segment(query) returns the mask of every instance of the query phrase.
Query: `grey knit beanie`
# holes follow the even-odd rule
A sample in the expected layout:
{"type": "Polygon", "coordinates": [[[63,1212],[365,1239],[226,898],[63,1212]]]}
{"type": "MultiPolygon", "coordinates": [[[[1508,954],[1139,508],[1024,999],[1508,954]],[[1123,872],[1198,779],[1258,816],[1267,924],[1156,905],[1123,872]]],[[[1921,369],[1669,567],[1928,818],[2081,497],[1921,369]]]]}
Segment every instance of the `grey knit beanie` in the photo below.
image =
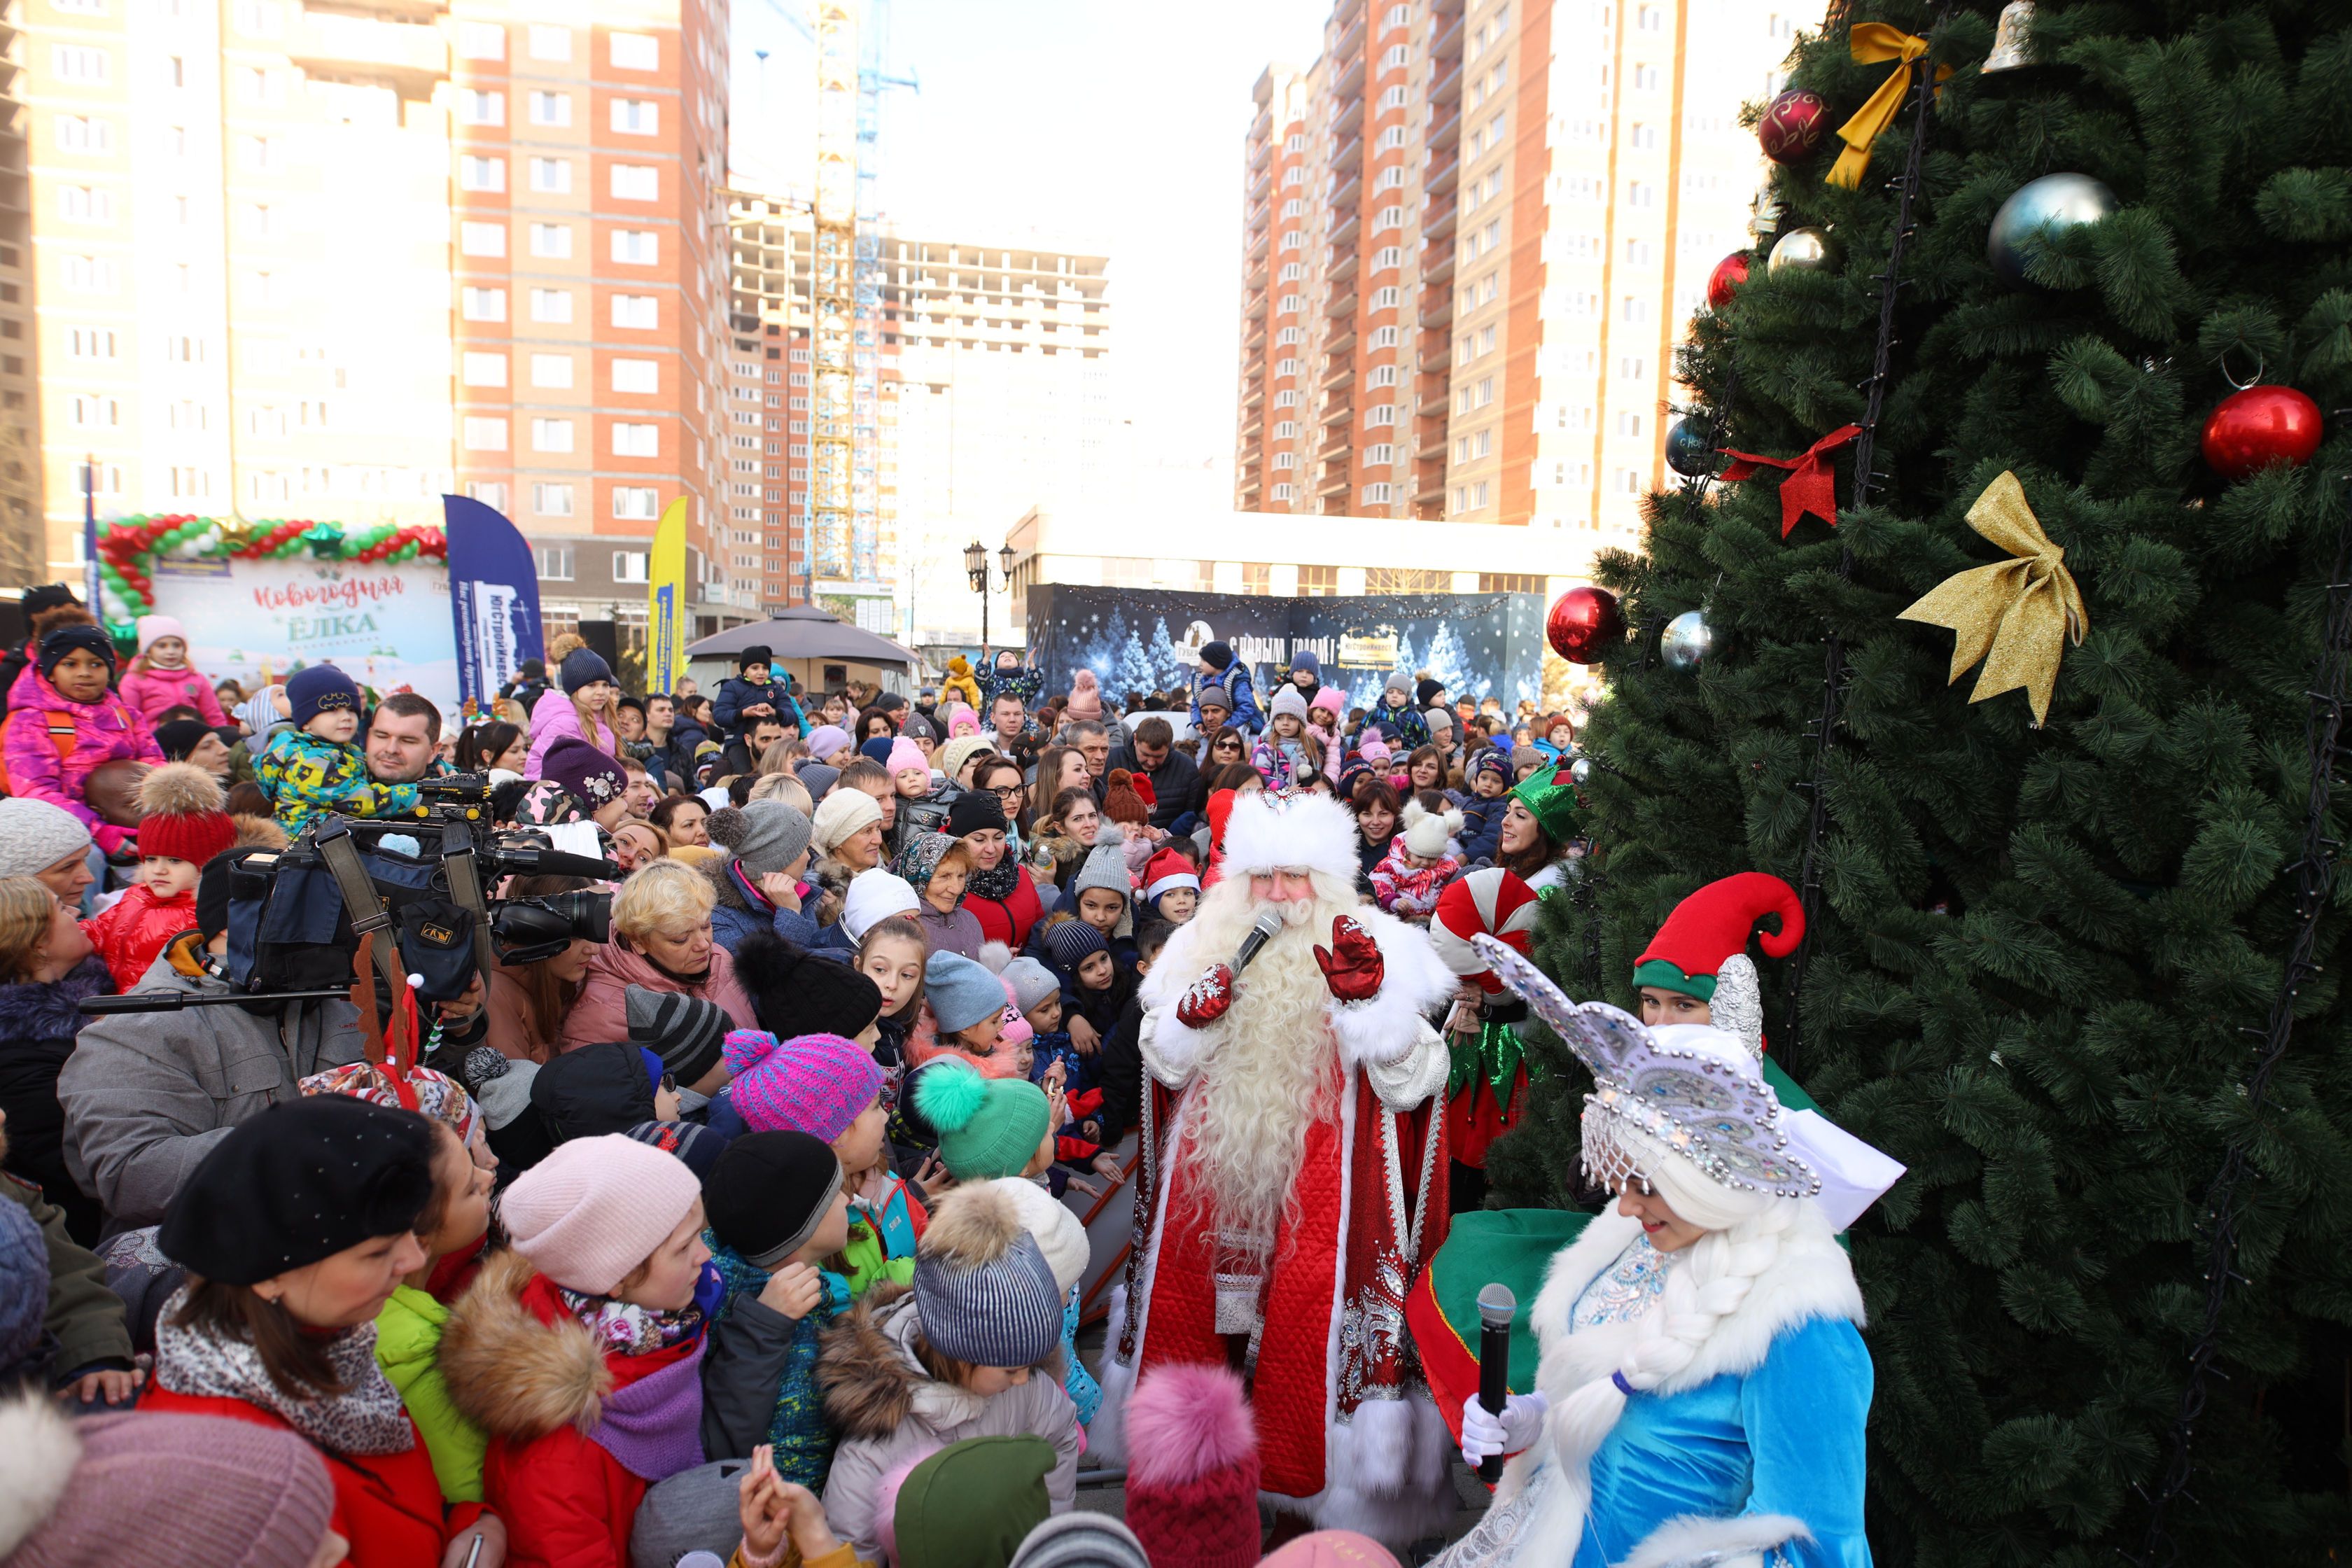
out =
{"type": "Polygon", "coordinates": [[[1024,956],[1013,960],[1002,973],[1002,978],[1012,985],[1015,997],[1015,1004],[1024,1014],[1033,1011],[1050,995],[1059,994],[1060,983],[1050,969],[1034,958],[1024,956]]]}
{"type": "Polygon", "coordinates": [[[979,1367],[1024,1368],[1042,1361],[1061,1344],[1064,1297],[1037,1241],[1024,1231],[998,1255],[976,1265],[939,1250],[919,1252],[911,1287],[924,1339],[941,1354],[979,1367]]]}
{"type": "Polygon", "coordinates": [[[89,831],[68,812],[49,802],[25,796],[0,799],[0,877],[33,876],[76,851],[87,853],[92,845],[89,831]]]}
{"type": "Polygon", "coordinates": [[[1069,889],[1073,908],[1078,897],[1088,889],[1104,889],[1117,892],[1124,899],[1132,899],[1132,880],[1127,868],[1123,845],[1123,835],[1116,824],[1105,823],[1069,889]]]}
{"type": "Polygon", "coordinates": [[[752,801],[740,808],[728,807],[711,815],[707,828],[712,841],[732,849],[749,879],[755,882],[767,873],[783,870],[810,847],[813,831],[810,817],[781,799],[752,801]]]}
{"type": "Polygon", "coordinates": [[[1009,1568],[1152,1568],[1141,1542],[1125,1523],[1108,1515],[1075,1509],[1069,1512],[1050,1517],[1030,1532],[1011,1560],[1009,1568]]]}

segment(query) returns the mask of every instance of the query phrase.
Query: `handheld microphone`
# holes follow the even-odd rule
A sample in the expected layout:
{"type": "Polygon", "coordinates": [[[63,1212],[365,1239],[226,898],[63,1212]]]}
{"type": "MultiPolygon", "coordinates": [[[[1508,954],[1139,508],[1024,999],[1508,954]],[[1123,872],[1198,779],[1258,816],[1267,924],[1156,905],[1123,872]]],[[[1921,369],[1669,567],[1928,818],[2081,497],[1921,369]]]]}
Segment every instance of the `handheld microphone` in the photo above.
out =
{"type": "Polygon", "coordinates": [[[1280,915],[1270,910],[1260,914],[1241,943],[1232,968],[1237,977],[1272,936],[1279,932],[1284,923],[1280,915]]]}
{"type": "MultiPolygon", "coordinates": [[[[1481,1289],[1476,1300],[1481,1321],[1478,1400],[1485,1411],[1500,1417],[1508,1398],[1510,1338],[1517,1305],[1512,1290],[1496,1281],[1481,1289]]],[[[1481,1461],[1478,1472],[1481,1480],[1491,1487],[1500,1480],[1506,1457],[1496,1453],[1481,1461]]]]}

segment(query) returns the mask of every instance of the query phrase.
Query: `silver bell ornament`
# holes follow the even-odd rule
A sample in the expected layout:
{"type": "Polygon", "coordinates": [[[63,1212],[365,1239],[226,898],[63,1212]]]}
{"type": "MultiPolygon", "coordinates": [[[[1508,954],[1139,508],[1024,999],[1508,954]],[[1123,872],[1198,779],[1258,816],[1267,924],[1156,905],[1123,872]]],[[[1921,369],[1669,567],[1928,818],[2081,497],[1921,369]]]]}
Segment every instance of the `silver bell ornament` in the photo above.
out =
{"type": "Polygon", "coordinates": [[[2008,0],[2000,16],[1993,47],[1980,68],[1980,74],[1990,75],[2029,68],[2035,64],[2028,33],[2035,16],[2033,0],[2008,0]]]}
{"type": "Polygon", "coordinates": [[[1677,672],[1688,672],[1697,669],[1712,653],[1713,631],[1704,610],[1693,610],[1675,616],[1668,624],[1661,636],[1660,655],[1667,668],[1677,672]]]}
{"type": "Polygon", "coordinates": [[[1768,263],[1768,272],[1773,276],[1788,271],[1826,271],[1834,269],[1842,257],[1842,248],[1826,229],[1812,225],[1788,229],[1774,242],[1768,263]]]}
{"type": "Polygon", "coordinates": [[[2026,275],[2023,241],[2033,234],[2057,235],[2084,225],[2099,222],[2117,211],[2120,204],[2112,190],[2095,178],[2074,172],[2045,175],[2022,185],[1997,211],[1989,232],[1987,251],[1989,262],[2004,281],[2014,287],[2036,287],[2026,275]]]}

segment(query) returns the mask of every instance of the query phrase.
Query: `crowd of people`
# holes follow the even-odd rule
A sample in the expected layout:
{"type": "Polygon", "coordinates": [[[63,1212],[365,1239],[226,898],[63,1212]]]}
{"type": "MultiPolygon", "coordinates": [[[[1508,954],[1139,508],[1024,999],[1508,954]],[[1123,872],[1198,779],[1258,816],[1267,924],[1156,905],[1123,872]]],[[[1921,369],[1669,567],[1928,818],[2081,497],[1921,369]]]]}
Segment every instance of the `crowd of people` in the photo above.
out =
{"type": "MultiPolygon", "coordinates": [[[[0,742],[0,1379],[38,1393],[0,1409],[1,1564],[117,1562],[126,1510],[165,1523],[194,1562],[404,1568],[645,1563],[1181,1564],[1260,1562],[1262,1494],[1275,1502],[1278,1562],[1370,1561],[1439,1532],[1454,1510],[1442,1456],[1542,1447],[1524,1399],[1496,1419],[1431,1406],[1389,1308],[1484,1189],[1479,1165],[1524,1099],[1515,1005],[1466,942],[1580,875],[1571,723],[1397,673],[1370,707],[1351,707],[1306,652],[1265,677],[1213,642],[1182,689],[1107,696],[1088,671],[1055,696],[1014,651],[952,661],[936,689],[810,692],[751,647],[716,690],[626,691],[604,658],[566,637],[461,728],[415,692],[373,693],[329,662],[250,692],[192,668],[184,626],[144,616],[128,656],[64,587],[26,593],[26,643],[6,659],[0,742]],[[240,888],[323,825],[407,818],[453,773],[484,778],[492,826],[607,862],[605,877],[511,877],[506,898],[586,896],[596,915],[560,940],[508,947],[452,999],[254,995],[235,984],[240,888]],[[1079,1216],[1131,1184],[1139,1229],[1094,1366],[1078,1346],[1104,1267],[1079,1216]],[[1124,1519],[1075,1508],[1083,1458],[1125,1466],[1124,1519]],[[88,998],[166,993],[169,1010],[86,1014],[88,998]]],[[[1656,1280],[1671,1249],[1754,1221],[1747,1206],[1664,1179],[1677,1156],[1639,1143],[1625,1209],[1735,1219],[1637,1226],[1656,1280]]],[[[1663,980],[1649,1021],[1707,1028],[1717,952],[1699,985],[1663,980]]],[[[1860,1542],[1825,1510],[1808,1541],[1860,1542]]]]}

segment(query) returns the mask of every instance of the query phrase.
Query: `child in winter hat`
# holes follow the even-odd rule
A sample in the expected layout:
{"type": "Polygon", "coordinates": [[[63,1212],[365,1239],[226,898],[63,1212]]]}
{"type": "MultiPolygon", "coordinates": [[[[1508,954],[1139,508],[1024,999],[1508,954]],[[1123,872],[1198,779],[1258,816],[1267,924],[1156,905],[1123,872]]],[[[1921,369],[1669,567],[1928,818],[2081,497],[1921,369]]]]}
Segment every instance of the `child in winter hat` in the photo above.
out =
{"type": "Polygon", "coordinates": [[[1201,889],[1200,879],[1191,860],[1173,848],[1162,848],[1146,865],[1143,879],[1143,899],[1155,916],[1176,925],[1189,921],[1197,909],[1201,889]]]}
{"type": "MultiPolygon", "coordinates": [[[[852,942],[860,942],[874,926],[895,916],[918,914],[923,905],[908,879],[878,866],[859,873],[851,881],[844,901],[841,927],[852,942]]],[[[850,792],[870,802],[861,792],[850,792]]]]}
{"type": "Polygon", "coordinates": [[[109,637],[78,609],[82,623],[57,626],[41,638],[34,666],[16,679],[5,724],[5,753],[11,795],[53,803],[91,827],[97,841],[110,854],[124,847],[134,828],[108,819],[87,798],[91,777],[108,763],[121,761],[157,764],[164,760],[149,730],[110,689],[116,654],[109,637]]]}
{"type": "Polygon", "coordinates": [[[1085,1227],[1072,1209],[1034,1181],[1004,1178],[991,1184],[1006,1194],[1046,1259],[1064,1295],[1063,1337],[1064,1384],[1082,1425],[1090,1425],[1099,1409],[1103,1392],[1075,1348],[1075,1332],[1078,1323],[1082,1283],[1090,1261],[1092,1248],[1085,1227]]]}
{"type": "Polygon", "coordinates": [[[178,705],[193,708],[205,726],[218,728],[228,722],[211,680],[189,667],[186,634],[181,622],[173,616],[152,615],[137,618],[136,634],[139,651],[123,674],[119,689],[123,700],[152,729],[161,714],[178,705]]]}
{"type": "Polygon", "coordinates": [[[132,991],[171,938],[194,927],[194,891],[204,862],[234,845],[237,829],[223,808],[225,796],[218,784],[202,770],[186,763],[169,763],[148,773],[138,785],[140,862],[136,884],[109,910],[81,923],[83,930],[106,963],[119,991],[132,991]]]}
{"type": "Polygon", "coordinates": [[[939,1135],[939,1152],[950,1175],[959,1183],[1008,1177],[1031,1177],[1043,1173],[1054,1161],[1054,1106],[1044,1089],[1024,1079],[988,1079],[965,1063],[950,1060],[950,1069],[923,1073],[914,1090],[916,1108],[939,1135]]]}
{"type": "Polygon", "coordinates": [[[1092,670],[1081,668],[1074,678],[1066,712],[1071,721],[1101,721],[1104,709],[1098,679],[1092,670]]]}
{"type": "Polygon", "coordinates": [[[682,1160],[617,1133],[564,1142],[508,1188],[499,1213],[514,1250],[493,1256],[453,1310],[441,1335],[440,1365],[456,1403],[490,1438],[484,1471],[485,1502],[506,1524],[515,1562],[626,1561],[633,1517],[649,1485],[702,1464],[700,1368],[721,1285],[701,1237],[705,1217],[698,1183],[682,1160]]]}
{"type": "Polygon", "coordinates": [[[933,952],[925,963],[924,1009],[935,1026],[935,1039],[927,1050],[919,1038],[910,1040],[908,1054],[916,1066],[944,1050],[961,1054],[991,1077],[1014,1076],[1015,1068],[1009,1053],[999,1053],[1006,1001],[1005,991],[997,975],[977,962],[951,952],[933,952]]]}
{"type": "Polygon", "coordinates": [[[293,836],[327,813],[364,817],[393,816],[411,812],[419,801],[415,784],[376,783],[369,776],[362,750],[356,744],[362,698],[356,682],[331,664],[321,663],[295,672],[285,687],[292,729],[277,734],[256,763],[257,781],[270,796],[278,822],[293,836]]]}
{"type": "Polygon", "coordinates": [[[849,1205],[839,1159],[827,1143],[808,1133],[779,1131],[750,1133],[728,1145],[703,1184],[709,1244],[726,1290],[713,1329],[704,1430],[707,1447],[723,1455],[743,1455],[762,1443],[772,1447],[773,1465],[784,1479],[815,1490],[824,1487],[835,1442],[814,1382],[820,1332],[851,1303],[848,1281],[822,1265],[849,1242],[849,1205]]]}
{"type": "Polygon", "coordinates": [[[807,742],[810,756],[819,763],[838,768],[843,764],[839,759],[845,753],[855,755],[855,746],[847,731],[837,725],[819,725],[810,732],[807,742]]]}
{"type": "Polygon", "coordinates": [[[1051,1510],[1066,1511],[1074,1504],[1078,1436],[1074,1407],[1056,1383],[1032,1371],[1053,1361],[1061,1342],[1064,1295],[1050,1264],[1010,1194],[992,1181],[945,1194],[922,1239],[910,1293],[878,1308],[861,1300],[824,1344],[818,1375],[841,1436],[824,1499],[827,1520],[862,1562],[879,1562],[885,1479],[948,1445],[976,1437],[1034,1436],[1051,1445],[1055,1458],[1045,1484],[1051,1510]]]}
{"type": "Polygon", "coordinates": [[[892,777],[894,790],[903,800],[919,800],[929,794],[932,786],[929,761],[915,741],[903,734],[892,742],[884,765],[892,777]]]}
{"type": "Polygon", "coordinates": [[[1370,875],[1375,900],[1381,909],[1412,923],[1426,925],[1441,892],[1462,870],[1462,862],[1449,851],[1449,840],[1461,830],[1465,820],[1462,810],[1450,808],[1441,813],[1430,812],[1416,800],[1407,802],[1401,818],[1402,827],[1394,835],[1384,858],[1370,875]]]}

